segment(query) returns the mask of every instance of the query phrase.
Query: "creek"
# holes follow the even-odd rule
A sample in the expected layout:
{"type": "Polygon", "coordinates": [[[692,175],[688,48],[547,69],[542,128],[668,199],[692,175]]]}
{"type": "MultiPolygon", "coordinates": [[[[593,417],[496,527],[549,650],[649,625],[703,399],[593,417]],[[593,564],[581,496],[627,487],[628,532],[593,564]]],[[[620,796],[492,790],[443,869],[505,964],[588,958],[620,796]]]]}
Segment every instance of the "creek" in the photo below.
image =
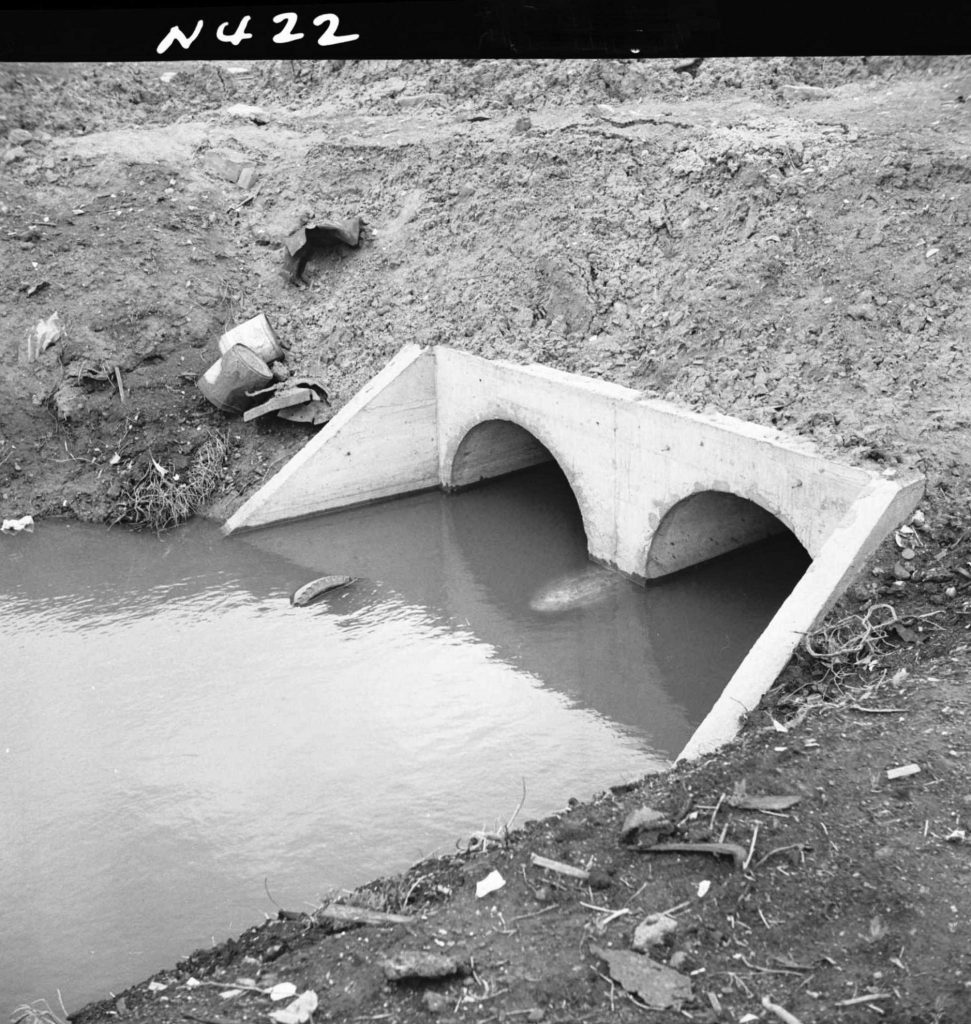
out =
{"type": "Polygon", "coordinates": [[[41,997],[59,1012],[58,989],[69,1012],[124,988],[275,913],[275,905],[305,909],[326,895],[403,869],[511,816],[526,788],[520,822],[669,765],[806,566],[806,555],[791,538],[750,548],[645,588],[606,572],[593,587],[577,505],[556,466],[546,466],[452,496],[430,493],[225,539],[211,523],[197,522],[160,537],[73,523],[39,522],[34,533],[0,538],[0,836],[0,1016],[41,997]],[[360,578],[305,608],[291,607],[289,595],[298,585],[330,572],[360,578]],[[585,581],[559,601],[537,601],[536,594],[564,577],[585,581]]]}

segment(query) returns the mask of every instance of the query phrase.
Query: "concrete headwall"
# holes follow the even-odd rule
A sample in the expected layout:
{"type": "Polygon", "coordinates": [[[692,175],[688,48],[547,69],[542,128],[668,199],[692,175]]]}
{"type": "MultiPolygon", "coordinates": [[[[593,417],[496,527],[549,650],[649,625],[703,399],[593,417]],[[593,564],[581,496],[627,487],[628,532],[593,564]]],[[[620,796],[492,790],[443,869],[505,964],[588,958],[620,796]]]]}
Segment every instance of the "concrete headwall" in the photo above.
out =
{"type": "Polygon", "coordinates": [[[816,626],[885,536],[915,508],[924,489],[921,476],[891,481],[878,473],[820,458],[811,445],[772,430],[722,416],[695,414],[621,386],[544,367],[489,361],[454,349],[406,347],[275,476],[245,503],[223,527],[226,534],[434,487],[457,488],[555,458],[575,493],[592,558],[638,579],[658,578],[789,528],[812,558],[812,564],[750,652],[680,756],[692,758],[729,740],[787,662],[804,634],[816,626]]]}

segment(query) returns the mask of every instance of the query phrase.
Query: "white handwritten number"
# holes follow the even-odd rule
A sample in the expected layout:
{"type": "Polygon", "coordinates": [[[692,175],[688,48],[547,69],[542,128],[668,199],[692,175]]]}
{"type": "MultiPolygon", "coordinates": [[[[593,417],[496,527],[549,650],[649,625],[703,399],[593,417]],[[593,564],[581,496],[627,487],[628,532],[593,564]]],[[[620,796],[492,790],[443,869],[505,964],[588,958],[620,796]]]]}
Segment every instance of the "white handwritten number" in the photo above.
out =
{"type": "Polygon", "coordinates": [[[157,48],[156,52],[160,55],[166,52],[175,42],[179,42],[183,49],[188,49],[198,36],[203,26],[203,21],[199,20],[192,35],[188,37],[184,34],[179,26],[173,26],[157,48]]]}
{"type": "Polygon", "coordinates": [[[228,22],[223,23],[217,28],[216,37],[220,42],[227,42],[234,46],[239,45],[242,41],[253,38],[252,34],[247,32],[246,29],[250,20],[250,16],[246,15],[240,22],[235,32],[231,34],[227,34],[228,22]]]}
{"type": "Polygon", "coordinates": [[[273,38],[273,43],[286,43],[300,40],[305,37],[303,32],[293,32],[298,17],[296,13],[290,12],[286,12],[273,17],[272,22],[277,23],[286,22],[284,26],[273,38]]]}
{"type": "Polygon", "coordinates": [[[325,46],[334,45],[342,43],[354,41],[360,38],[359,34],[351,34],[343,36],[337,36],[336,32],[339,22],[337,15],[331,14],[323,14],[313,18],[313,24],[318,27],[326,22],[328,26],[318,40],[318,46],[325,46]]]}

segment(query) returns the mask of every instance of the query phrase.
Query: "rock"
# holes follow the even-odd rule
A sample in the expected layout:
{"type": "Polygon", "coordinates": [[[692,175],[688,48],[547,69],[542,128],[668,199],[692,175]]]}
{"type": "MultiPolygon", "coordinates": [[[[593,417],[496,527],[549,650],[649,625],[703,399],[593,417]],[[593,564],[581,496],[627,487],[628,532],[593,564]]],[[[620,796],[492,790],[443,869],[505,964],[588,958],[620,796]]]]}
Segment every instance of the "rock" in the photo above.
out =
{"type": "Polygon", "coordinates": [[[440,1014],[447,1008],[448,1002],[445,997],[441,993],[430,990],[425,992],[422,1001],[429,1013],[436,1014],[440,1014]]]}
{"type": "Polygon", "coordinates": [[[258,174],[256,168],[252,166],[247,166],[241,173],[238,179],[237,184],[242,188],[248,190],[252,188],[258,179],[258,174]]]}
{"type": "Polygon", "coordinates": [[[20,128],[10,129],[6,140],[13,146],[20,146],[28,142],[33,141],[34,137],[31,131],[20,128]]]}
{"type": "Polygon", "coordinates": [[[873,321],[877,319],[877,308],[871,303],[860,303],[849,306],[846,311],[847,314],[851,319],[873,321]]]}
{"type": "Polygon", "coordinates": [[[589,871],[586,883],[592,890],[602,890],[610,888],[612,884],[612,879],[608,872],[601,868],[595,867],[589,871]]]}
{"type": "Polygon", "coordinates": [[[27,153],[21,146],[15,146],[6,150],[3,156],[3,160],[4,164],[8,164],[26,157],[27,153]]]}
{"type": "Polygon", "coordinates": [[[781,86],[781,91],[783,98],[790,101],[819,99],[829,97],[831,94],[830,90],[814,86],[799,84],[789,84],[781,86]]]}
{"type": "Polygon", "coordinates": [[[653,946],[665,943],[673,936],[679,926],[676,919],[666,914],[660,913],[649,914],[636,928],[632,942],[632,948],[638,952],[643,952],[653,946]]]}
{"type": "Polygon", "coordinates": [[[910,571],[898,560],[893,567],[893,574],[896,580],[906,580],[910,579],[911,575],[910,571]]]}
{"type": "Polygon", "coordinates": [[[527,116],[519,116],[515,122],[513,128],[513,134],[520,134],[528,132],[532,127],[532,120],[527,116]]]}
{"type": "Polygon", "coordinates": [[[402,96],[396,96],[395,101],[399,107],[406,108],[424,106],[444,106],[446,99],[443,93],[432,92],[402,96]]]}
{"type": "Polygon", "coordinates": [[[230,106],[226,111],[229,116],[251,121],[258,125],[264,125],[269,123],[270,115],[263,109],[259,107],[241,103],[230,106]]]}
{"type": "Polygon", "coordinates": [[[85,396],[83,391],[79,386],[62,381],[54,395],[54,405],[57,418],[63,421],[76,420],[82,411],[85,403],[85,396]]]}
{"type": "Polygon", "coordinates": [[[411,978],[420,978],[433,979],[442,978],[465,972],[465,964],[455,957],[443,954],[418,950],[404,950],[392,956],[381,960],[380,965],[386,977],[392,981],[399,981],[411,978]]]}
{"type": "Polygon", "coordinates": [[[644,955],[628,951],[620,951],[591,946],[591,951],[607,962],[610,976],[627,990],[639,996],[651,1009],[662,1010],[672,1007],[679,1008],[681,1003],[691,998],[692,990],[690,980],[676,970],[658,963],[644,955]]]}
{"type": "Polygon", "coordinates": [[[669,967],[674,970],[680,970],[685,967],[688,961],[688,955],[683,951],[676,951],[671,956],[669,960],[669,967]]]}
{"type": "Polygon", "coordinates": [[[621,828],[620,841],[626,843],[640,841],[647,845],[653,845],[661,835],[670,834],[674,828],[673,824],[665,814],[646,805],[631,812],[625,820],[621,828]]]}
{"type": "Polygon", "coordinates": [[[251,162],[243,154],[227,151],[209,150],[203,158],[203,165],[209,173],[235,183],[239,181],[241,176],[245,171],[253,169],[251,162]]]}

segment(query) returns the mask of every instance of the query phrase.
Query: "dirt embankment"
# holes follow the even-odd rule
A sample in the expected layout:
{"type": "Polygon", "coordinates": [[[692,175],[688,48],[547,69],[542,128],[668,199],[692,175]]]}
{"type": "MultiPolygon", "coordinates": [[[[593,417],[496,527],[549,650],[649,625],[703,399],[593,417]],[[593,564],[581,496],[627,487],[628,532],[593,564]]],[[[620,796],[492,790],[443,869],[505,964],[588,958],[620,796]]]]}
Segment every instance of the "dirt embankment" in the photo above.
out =
{"type": "Polygon", "coordinates": [[[212,982],[289,980],[319,993],[318,1019],[599,1020],[642,1016],[616,965],[593,950],[627,950],[644,914],[677,906],[678,931],[650,955],[691,980],[682,1008],[696,1020],[781,1019],[762,997],[809,1021],[961,1022],[971,1017],[965,713],[971,604],[968,371],[971,109],[961,102],[966,61],[834,60],[706,61],[694,78],[665,62],[469,62],[229,66],[0,67],[6,141],[0,148],[0,512],[118,519],[133,485],[156,469],[188,476],[214,431],[230,441],[216,476],[224,514],[309,436],[306,428],[267,419],[248,425],[214,411],[194,386],[225,328],[264,311],[284,342],[291,371],[323,378],[339,405],[406,342],[446,343],[495,357],[540,361],[811,437],[833,457],[923,470],[929,482],[921,517],[884,548],[830,622],[888,603],[900,621],[869,632],[856,618],[820,637],[836,664],[806,657],[792,664],[736,745],[723,755],[544,822],[477,852],[422,865],[357,897],[377,908],[416,915],[409,924],[336,932],[323,916],[284,918],[183,964],[81,1018],[266,1020],[269,1000],[250,991],[224,1002],[212,982]],[[362,245],[311,259],[304,290],[289,283],[278,240],[305,211],[321,217],[364,217],[362,245]],[[643,803],[665,812],[683,842],[719,839],[744,847],[745,865],[700,854],[655,856],[619,842],[622,819],[643,803]],[[437,981],[389,981],[381,958],[412,949],[453,953],[462,968],[437,981]],[[721,798],[744,780],[750,793],[799,795],[795,807],[774,813],[731,810],[721,798]],[[260,175],[249,191],[210,173],[207,152],[241,151],[260,175]],[[598,889],[533,866],[531,853],[599,869],[598,889]],[[62,335],[34,359],[27,340],[56,311],[62,335]],[[477,900],[474,884],[495,867],[508,882],[497,894],[477,900]],[[920,773],[891,781],[885,769],[913,763],[920,773]],[[230,111],[236,102],[260,105],[260,117],[230,111]],[[585,904],[625,912],[612,919],[585,904]]]}

